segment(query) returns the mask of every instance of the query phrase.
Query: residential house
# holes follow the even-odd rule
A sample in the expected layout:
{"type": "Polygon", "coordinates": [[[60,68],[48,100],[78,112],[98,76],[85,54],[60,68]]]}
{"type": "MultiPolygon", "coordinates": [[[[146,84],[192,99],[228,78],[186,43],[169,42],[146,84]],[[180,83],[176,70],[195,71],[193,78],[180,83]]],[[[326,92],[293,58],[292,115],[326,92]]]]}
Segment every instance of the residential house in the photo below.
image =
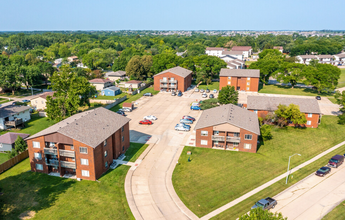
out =
{"type": "Polygon", "coordinates": [[[31,169],[31,171],[44,173],[58,176],[71,177],[95,181],[97,179],[108,170],[113,161],[126,152],[130,145],[129,130],[129,123],[130,119],[107,109],[101,107],[95,109],[76,114],[44,130],[37,133],[26,139],[28,146],[31,169]]]}
{"type": "Polygon", "coordinates": [[[82,63],[78,63],[77,66],[79,68],[89,68],[87,66],[82,63]]]}
{"type": "Polygon", "coordinates": [[[71,56],[67,58],[68,62],[70,62],[70,63],[78,60],[78,57],[76,56],[71,56]]]}
{"type": "Polygon", "coordinates": [[[283,53],[283,47],[281,46],[274,46],[273,49],[277,49],[278,50],[282,53],[283,53]]]}
{"type": "Polygon", "coordinates": [[[32,107],[37,110],[42,110],[46,109],[46,105],[47,97],[48,96],[54,97],[53,96],[55,92],[45,92],[41,95],[31,99],[30,102],[32,107]]]}
{"type": "Polygon", "coordinates": [[[319,63],[328,64],[332,64],[333,60],[334,60],[334,56],[332,55],[315,55],[319,61],[319,63]]]}
{"type": "Polygon", "coordinates": [[[112,72],[114,71],[108,72],[105,73],[105,78],[115,82],[115,81],[120,80],[124,80],[126,77],[126,72],[124,71],[118,70],[120,71],[112,72]]]}
{"type": "Polygon", "coordinates": [[[252,55],[252,47],[250,46],[235,46],[233,47],[232,47],[231,51],[242,51],[243,53],[243,55],[245,59],[248,58],[252,55]]]}
{"type": "Polygon", "coordinates": [[[90,84],[94,86],[95,86],[97,91],[101,91],[105,88],[112,86],[113,86],[113,81],[105,79],[98,78],[94,78],[96,79],[89,80],[90,84]]]}
{"type": "Polygon", "coordinates": [[[257,143],[260,132],[258,117],[255,113],[232,104],[228,104],[208,109],[203,111],[195,127],[196,135],[196,147],[230,150],[256,153],[257,149],[257,143]]]}
{"type": "Polygon", "coordinates": [[[297,58],[296,64],[297,63],[299,63],[309,65],[310,61],[313,60],[318,60],[318,58],[314,55],[299,55],[295,57],[297,58]]]}
{"type": "Polygon", "coordinates": [[[192,78],[192,71],[189,70],[178,66],[163,71],[155,75],[154,76],[154,90],[159,91],[175,91],[179,90],[183,92],[188,90],[187,89],[191,86],[192,78]]]}
{"type": "Polygon", "coordinates": [[[224,48],[220,47],[207,47],[205,53],[210,56],[215,56],[219,57],[221,56],[223,51],[224,51],[224,48]]]}
{"type": "Polygon", "coordinates": [[[105,96],[115,96],[121,94],[121,92],[120,88],[119,88],[115,86],[109,86],[111,87],[104,88],[101,92],[102,95],[105,96]]]}
{"type": "Polygon", "coordinates": [[[10,127],[13,127],[24,126],[24,122],[25,122],[31,119],[30,111],[30,107],[29,106],[19,105],[7,105],[9,106],[0,107],[0,130],[4,130],[10,127]]]}
{"type": "Polygon", "coordinates": [[[0,152],[3,152],[10,151],[15,148],[15,146],[14,144],[18,136],[22,137],[24,139],[30,136],[30,134],[19,133],[15,133],[9,132],[0,136],[0,152]]]}
{"type": "Polygon", "coordinates": [[[226,62],[229,62],[237,59],[240,60],[244,60],[244,56],[242,51],[223,51],[221,56],[218,57],[220,58],[226,62]]]}
{"type": "Polygon", "coordinates": [[[344,65],[345,63],[345,53],[340,53],[342,54],[338,54],[334,55],[335,60],[338,61],[339,64],[344,65]]]}
{"type": "Polygon", "coordinates": [[[329,64],[336,65],[338,63],[337,60],[334,60],[334,56],[332,55],[298,55],[300,56],[296,56],[297,60],[296,63],[299,63],[309,65],[311,60],[317,60],[320,62],[318,63],[329,64]]]}
{"type": "Polygon", "coordinates": [[[229,62],[225,62],[227,63],[227,68],[232,69],[243,69],[245,65],[244,61],[236,59],[229,62]]]}
{"type": "Polygon", "coordinates": [[[236,91],[257,92],[258,92],[259,85],[260,71],[261,70],[255,69],[230,69],[222,68],[219,75],[220,77],[220,85],[219,89],[221,90],[224,87],[228,85],[229,86],[234,86],[236,91]]]}
{"type": "Polygon", "coordinates": [[[288,106],[292,104],[298,105],[301,112],[305,114],[307,120],[306,124],[301,126],[317,128],[321,118],[321,113],[317,99],[309,98],[299,98],[281,97],[259,96],[247,96],[247,109],[256,113],[258,117],[265,118],[268,113],[272,113],[278,109],[279,104],[288,106]]]}
{"type": "Polygon", "coordinates": [[[63,59],[64,58],[59,58],[54,60],[54,64],[61,64],[63,59]]]}
{"type": "Polygon", "coordinates": [[[143,82],[138,80],[132,80],[125,82],[125,88],[139,89],[140,88],[143,86],[143,82]]]}

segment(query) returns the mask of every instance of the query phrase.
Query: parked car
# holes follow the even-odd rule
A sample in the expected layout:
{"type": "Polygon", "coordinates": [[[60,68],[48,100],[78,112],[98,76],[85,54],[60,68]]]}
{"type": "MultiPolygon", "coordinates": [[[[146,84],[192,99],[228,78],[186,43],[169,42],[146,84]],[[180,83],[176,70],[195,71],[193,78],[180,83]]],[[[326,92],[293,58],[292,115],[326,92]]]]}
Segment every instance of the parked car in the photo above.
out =
{"type": "Polygon", "coordinates": [[[329,160],[328,165],[328,166],[336,168],[340,166],[342,163],[343,165],[344,160],[344,156],[340,155],[336,155],[334,156],[329,160]]]}
{"type": "Polygon", "coordinates": [[[331,169],[330,167],[321,167],[321,168],[317,170],[315,174],[318,176],[322,177],[330,173],[331,169]]]}
{"type": "Polygon", "coordinates": [[[182,97],[183,93],[182,95],[182,92],[180,92],[176,95],[179,97],[182,97]]]}
{"type": "Polygon", "coordinates": [[[193,91],[198,92],[199,92],[199,89],[197,88],[193,91]]]}
{"type": "Polygon", "coordinates": [[[171,94],[172,96],[176,96],[176,92],[172,91],[171,94]]]}
{"type": "Polygon", "coordinates": [[[129,108],[121,108],[120,110],[124,112],[131,112],[133,110],[129,108]]]}
{"type": "Polygon", "coordinates": [[[200,106],[200,102],[194,102],[193,101],[192,106],[200,106]]]}
{"type": "Polygon", "coordinates": [[[190,131],[190,128],[189,128],[182,126],[175,126],[175,130],[178,131],[190,131]]]}
{"type": "Polygon", "coordinates": [[[115,112],[123,116],[125,116],[125,113],[123,111],[119,110],[120,111],[115,112]]]}
{"type": "Polygon", "coordinates": [[[191,124],[194,122],[192,120],[184,119],[180,119],[180,123],[191,124]]]}
{"type": "Polygon", "coordinates": [[[214,98],[214,96],[215,95],[211,94],[210,93],[209,98],[214,98]]]}
{"type": "Polygon", "coordinates": [[[209,93],[211,91],[208,89],[206,89],[206,93],[209,93]]]}
{"type": "Polygon", "coordinates": [[[23,99],[25,100],[22,100],[23,103],[27,103],[31,101],[29,100],[23,99]]]}
{"type": "Polygon", "coordinates": [[[147,115],[149,116],[145,116],[144,119],[145,120],[157,120],[157,118],[153,115],[147,115]]]}
{"type": "Polygon", "coordinates": [[[255,203],[255,205],[251,207],[251,209],[260,208],[264,209],[262,210],[266,210],[275,209],[273,208],[277,205],[277,201],[275,199],[268,197],[267,198],[259,200],[259,201],[255,203]]]}
{"type": "Polygon", "coordinates": [[[187,124],[183,123],[178,123],[180,124],[176,124],[175,128],[177,126],[181,126],[184,127],[182,126],[189,128],[191,128],[191,126],[187,124]]]}
{"type": "Polygon", "coordinates": [[[200,110],[202,109],[198,106],[191,106],[191,108],[189,109],[194,110],[200,110]]]}
{"type": "Polygon", "coordinates": [[[148,120],[143,120],[138,123],[141,124],[152,125],[152,121],[148,120]]]}
{"type": "Polygon", "coordinates": [[[321,97],[320,96],[316,96],[316,100],[321,100],[321,97]]]}
{"type": "Polygon", "coordinates": [[[205,93],[203,93],[202,96],[202,98],[207,98],[207,94],[205,93]]]}
{"type": "Polygon", "coordinates": [[[214,88],[213,93],[217,93],[217,89],[215,89],[214,88]]]}
{"type": "Polygon", "coordinates": [[[204,93],[204,90],[202,89],[200,89],[200,93],[204,93]]]}
{"type": "Polygon", "coordinates": [[[149,96],[150,97],[154,95],[151,93],[146,93],[142,95],[145,96],[149,96]]]}
{"type": "Polygon", "coordinates": [[[195,118],[187,115],[186,115],[182,117],[182,119],[186,119],[194,121],[197,120],[195,118]]]}

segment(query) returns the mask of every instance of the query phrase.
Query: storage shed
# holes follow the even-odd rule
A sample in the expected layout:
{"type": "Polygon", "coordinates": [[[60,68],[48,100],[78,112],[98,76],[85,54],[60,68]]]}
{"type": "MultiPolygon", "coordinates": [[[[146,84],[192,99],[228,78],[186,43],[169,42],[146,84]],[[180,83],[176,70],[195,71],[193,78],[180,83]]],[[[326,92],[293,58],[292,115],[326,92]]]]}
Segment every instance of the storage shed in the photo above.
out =
{"type": "Polygon", "coordinates": [[[111,87],[104,88],[101,92],[102,95],[105,96],[115,96],[120,94],[121,92],[120,88],[119,88],[115,86],[111,86],[111,87]]]}

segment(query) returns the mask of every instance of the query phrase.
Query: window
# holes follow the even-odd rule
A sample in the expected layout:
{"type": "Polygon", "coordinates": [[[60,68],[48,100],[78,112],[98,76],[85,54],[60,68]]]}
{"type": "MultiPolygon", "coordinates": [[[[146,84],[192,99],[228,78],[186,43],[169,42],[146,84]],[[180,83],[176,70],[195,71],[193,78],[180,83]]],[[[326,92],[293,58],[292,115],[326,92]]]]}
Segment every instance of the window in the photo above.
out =
{"type": "Polygon", "coordinates": [[[40,148],[40,142],[37,142],[33,141],[33,148],[40,148]]]}
{"type": "Polygon", "coordinates": [[[254,110],[254,111],[257,115],[258,111],[258,110],[254,110]]]}
{"type": "Polygon", "coordinates": [[[231,77],[228,77],[228,79],[231,79],[231,77]]]}
{"type": "Polygon", "coordinates": [[[247,85],[250,85],[250,82],[247,82],[247,85]]]}
{"type": "Polygon", "coordinates": [[[219,135],[219,131],[214,131],[213,134],[215,135],[219,135]]]}
{"type": "Polygon", "coordinates": [[[87,170],[82,170],[82,176],[89,177],[89,171],[87,170]]]}
{"type": "Polygon", "coordinates": [[[201,136],[208,136],[208,131],[201,131],[201,136]]]}
{"type": "Polygon", "coordinates": [[[250,80],[250,77],[247,77],[247,80],[250,80]]]}
{"type": "Polygon", "coordinates": [[[247,87],[247,90],[249,90],[249,87],[247,87]]]}
{"type": "Polygon", "coordinates": [[[41,104],[44,104],[44,101],[41,101],[41,104]]]}
{"type": "Polygon", "coordinates": [[[104,157],[107,157],[107,151],[104,151],[104,157]]]}
{"type": "Polygon", "coordinates": [[[201,140],[201,145],[207,145],[208,143],[208,141],[206,140],[201,140]]]}
{"type": "Polygon", "coordinates": [[[228,82],[229,86],[231,83],[229,80],[228,82]]]}
{"type": "Polygon", "coordinates": [[[107,144],[107,140],[105,140],[103,144],[104,144],[105,147],[107,144]]]}
{"type": "Polygon", "coordinates": [[[108,162],[106,160],[105,164],[105,168],[108,168],[108,162]]]}
{"type": "Polygon", "coordinates": [[[312,114],[310,113],[308,113],[308,117],[311,118],[312,116],[312,114]]]}
{"type": "Polygon", "coordinates": [[[233,146],[236,147],[240,144],[238,143],[233,143],[233,146]]]}
{"type": "Polygon", "coordinates": [[[43,170],[43,165],[41,164],[36,164],[36,170],[43,170]]]}
{"type": "Polygon", "coordinates": [[[252,140],[252,135],[250,135],[246,134],[245,136],[245,140],[252,140]]]}
{"type": "Polygon", "coordinates": [[[122,136],[122,143],[124,140],[124,136],[122,136]]]}
{"type": "Polygon", "coordinates": [[[41,153],[34,153],[34,158],[40,160],[42,159],[41,153]]]}
{"type": "Polygon", "coordinates": [[[80,148],[80,153],[87,154],[88,152],[87,153],[87,148],[85,147],[80,147],[79,150],[80,148]]]}
{"type": "Polygon", "coordinates": [[[311,125],[311,121],[307,121],[307,125],[311,125]]]}
{"type": "Polygon", "coordinates": [[[251,144],[244,144],[244,149],[251,149],[251,144]]]}
{"type": "Polygon", "coordinates": [[[121,130],[123,133],[124,129],[124,126],[122,126],[121,130]]]}
{"type": "Polygon", "coordinates": [[[234,133],[234,137],[240,137],[240,134],[238,133],[234,133]]]}
{"type": "Polygon", "coordinates": [[[126,150],[125,149],[125,147],[123,145],[122,151],[126,150]]]}
{"type": "Polygon", "coordinates": [[[74,146],[72,145],[70,146],[71,150],[74,150],[74,146]]]}
{"type": "Polygon", "coordinates": [[[0,148],[3,148],[3,144],[1,142],[0,144],[0,148]]]}
{"type": "Polygon", "coordinates": [[[81,165],[89,165],[88,160],[89,159],[82,159],[81,157],[81,165]]]}

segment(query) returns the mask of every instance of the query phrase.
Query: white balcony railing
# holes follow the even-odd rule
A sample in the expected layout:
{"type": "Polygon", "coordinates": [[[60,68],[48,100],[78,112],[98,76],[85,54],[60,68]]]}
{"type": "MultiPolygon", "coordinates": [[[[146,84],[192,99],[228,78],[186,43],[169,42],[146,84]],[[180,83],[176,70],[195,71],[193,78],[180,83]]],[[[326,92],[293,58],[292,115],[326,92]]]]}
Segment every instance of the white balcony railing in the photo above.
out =
{"type": "Polygon", "coordinates": [[[224,136],[212,135],[212,140],[215,141],[225,141],[225,137],[224,136]]]}
{"type": "Polygon", "coordinates": [[[44,148],[44,154],[55,155],[57,155],[57,149],[49,148],[44,148]]]}
{"type": "Polygon", "coordinates": [[[67,168],[76,169],[76,163],[74,162],[61,161],[61,167],[67,168]]]}
{"type": "Polygon", "coordinates": [[[74,151],[66,150],[59,150],[59,152],[60,156],[71,157],[75,157],[75,152],[74,151]]]}
{"type": "Polygon", "coordinates": [[[239,143],[240,141],[240,137],[231,137],[227,136],[226,139],[227,142],[232,142],[239,143]]]}

